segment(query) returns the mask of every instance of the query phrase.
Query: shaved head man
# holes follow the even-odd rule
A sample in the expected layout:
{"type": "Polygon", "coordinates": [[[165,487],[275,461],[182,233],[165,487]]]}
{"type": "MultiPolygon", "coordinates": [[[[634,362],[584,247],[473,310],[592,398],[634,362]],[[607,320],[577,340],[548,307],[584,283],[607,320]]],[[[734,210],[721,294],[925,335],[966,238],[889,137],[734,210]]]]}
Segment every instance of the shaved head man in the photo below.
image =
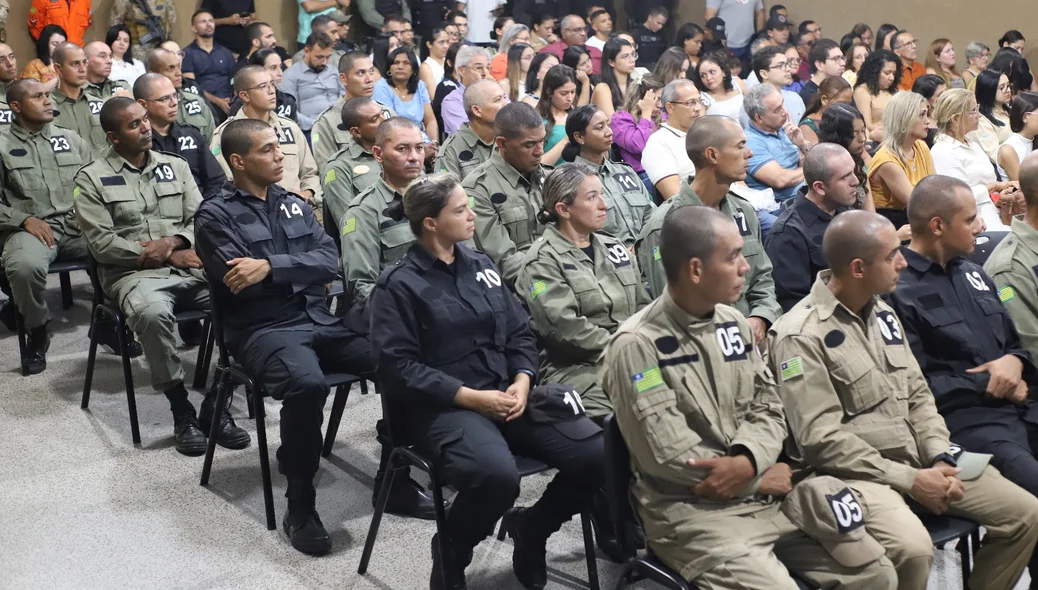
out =
{"type": "Polygon", "coordinates": [[[105,96],[99,88],[92,87],[88,84],[87,71],[88,67],[86,54],[83,49],[74,44],[66,42],[58,45],[52,53],[53,66],[59,78],[58,87],[50,94],[57,113],[53,122],[59,126],[75,130],[97,153],[107,149],[109,144],[100,123],[99,116],[102,106],[110,96],[105,96]]]}
{"type": "Polygon", "coordinates": [[[498,112],[508,101],[504,91],[499,84],[491,80],[481,80],[465,88],[463,95],[463,102],[468,121],[455,133],[449,136],[441,147],[435,165],[435,169],[454,173],[462,181],[469,173],[489,158],[492,152],[495,139],[494,123],[498,112]]]}
{"type": "Polygon", "coordinates": [[[112,51],[104,42],[94,41],[83,47],[87,65],[86,69],[87,87],[105,100],[113,96],[131,97],[131,93],[128,84],[123,81],[114,81],[110,79],[112,68],[112,51]]]}
{"type": "Polygon", "coordinates": [[[13,116],[8,104],[7,96],[8,87],[18,76],[17,61],[12,49],[4,43],[0,43],[0,131],[13,122],[13,116]]]}
{"type": "Polygon", "coordinates": [[[955,258],[971,254],[975,248],[975,236],[984,230],[983,222],[977,214],[976,202],[968,185],[959,179],[940,175],[931,175],[921,181],[913,190],[909,201],[908,218],[912,231],[912,240],[908,247],[936,261],[942,265],[955,258]]]}
{"type": "Polygon", "coordinates": [[[171,82],[176,91],[177,99],[177,121],[184,125],[191,125],[199,129],[207,144],[211,141],[216,126],[214,117],[211,110],[202,97],[184,88],[184,80],[181,69],[181,59],[176,52],[162,48],[158,48],[148,51],[145,57],[145,66],[148,72],[164,75],[171,82]]]}

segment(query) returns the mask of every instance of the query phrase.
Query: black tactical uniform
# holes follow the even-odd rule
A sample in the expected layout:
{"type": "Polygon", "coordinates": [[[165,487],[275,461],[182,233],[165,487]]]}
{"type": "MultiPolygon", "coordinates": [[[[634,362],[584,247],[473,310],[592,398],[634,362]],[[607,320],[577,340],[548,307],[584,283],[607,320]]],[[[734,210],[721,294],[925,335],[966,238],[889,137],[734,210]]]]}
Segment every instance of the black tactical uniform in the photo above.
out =
{"type": "Polygon", "coordinates": [[[183,125],[175,121],[171,124],[168,134],[163,136],[152,128],[153,150],[179,155],[185,159],[188,163],[195,181],[204,198],[211,197],[222,189],[227,180],[226,176],[208,147],[208,143],[196,127],[189,125],[183,125]]]}
{"type": "Polygon", "coordinates": [[[784,312],[788,312],[794,305],[809,294],[818,272],[830,268],[822,252],[822,242],[825,231],[833,217],[806,198],[804,188],[780,215],[769,232],[765,241],[765,250],[773,265],[772,275],[775,282],[776,297],[784,312]]]}

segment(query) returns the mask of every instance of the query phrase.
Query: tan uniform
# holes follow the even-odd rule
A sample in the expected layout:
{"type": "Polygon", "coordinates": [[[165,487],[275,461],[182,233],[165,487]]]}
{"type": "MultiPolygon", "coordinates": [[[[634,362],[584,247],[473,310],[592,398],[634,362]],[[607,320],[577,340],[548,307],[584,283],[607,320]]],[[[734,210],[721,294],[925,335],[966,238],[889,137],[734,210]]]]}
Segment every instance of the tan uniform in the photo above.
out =
{"type": "MultiPolygon", "coordinates": [[[[279,147],[284,156],[283,164],[284,168],[283,177],[278,185],[290,191],[312,190],[315,194],[309,201],[319,221],[323,223],[321,179],[313,155],[302,131],[294,121],[269,113],[266,122],[273,127],[279,140],[279,147]]],[[[233,120],[247,118],[244,107],[214,130],[211,146],[214,155],[229,179],[233,178],[231,170],[220,151],[220,144],[223,130],[233,120]]]]}
{"type": "Polygon", "coordinates": [[[494,145],[485,143],[471,128],[469,123],[465,123],[457,132],[449,136],[440,147],[434,169],[440,172],[450,172],[456,175],[459,180],[464,180],[470,172],[489,159],[494,149],[494,145]]]}
{"type": "MultiPolygon", "coordinates": [[[[318,165],[320,173],[324,173],[327,165],[333,155],[352,141],[352,136],[348,129],[341,129],[342,122],[341,111],[347,99],[344,94],[331,106],[323,111],[318,117],[311,130],[311,139],[314,157],[318,165]]],[[[381,104],[383,119],[388,119],[395,115],[394,111],[381,104]]]]}
{"type": "MultiPolygon", "coordinates": [[[[743,254],[750,267],[740,298],[733,306],[746,317],[758,317],[773,323],[783,312],[777,300],[772,272],[773,265],[764,250],[759,220],[751,204],[740,196],[730,192],[719,202],[719,209],[731,217],[736,222],[744,241],[743,254]]],[[[676,207],[687,205],[704,205],[688,183],[684,182],[678,194],[668,200],[654,212],[648,223],[644,226],[635,246],[640,266],[653,296],[658,296],[665,291],[666,277],[659,251],[660,235],[664,219],[669,211],[676,207]]]]}
{"type": "Polygon", "coordinates": [[[1018,331],[1024,346],[1034,357],[1038,359],[1038,273],[1038,232],[1021,218],[1014,218],[1011,224],[1011,233],[998,244],[984,265],[984,269],[997,287],[999,298],[1005,306],[1018,331]]]}
{"type": "Polygon", "coordinates": [[[612,412],[612,406],[599,384],[595,363],[613,332],[639,309],[651,301],[642,284],[637,262],[623,243],[604,233],[591,234],[594,259],[559,232],[555,225],[549,225],[526,254],[516,284],[516,291],[524,298],[531,315],[532,327],[539,338],[541,351],[539,382],[567,384],[580,394],[586,413],[592,417],[603,417],[612,412]]]}
{"type": "MultiPolygon", "coordinates": [[[[832,272],[822,270],[809,295],[778,320],[772,329],[771,363],[780,380],[779,392],[785,406],[798,457],[815,470],[845,480],[864,499],[865,523],[872,535],[884,546],[898,571],[900,588],[925,588],[932,560],[932,546],[928,532],[901,497],[911,491],[918,471],[949,457],[949,434],[893,309],[875,296],[858,315],[840,304],[826,284],[832,272]]],[[[1012,589],[1027,563],[1038,536],[1038,500],[989,466],[979,478],[965,482],[965,499],[953,503],[950,514],[973,520],[988,529],[972,573],[971,588],[1012,589]]]]}
{"type": "Polygon", "coordinates": [[[74,100],[70,98],[58,88],[51,92],[53,107],[56,112],[53,121],[56,125],[70,129],[74,131],[89,144],[90,148],[96,153],[104,152],[110,145],[106,135],[100,124],[99,115],[102,107],[106,99],[96,94],[85,86],[81,91],[79,97],[74,100]]]}
{"type": "Polygon", "coordinates": [[[662,561],[702,589],[797,588],[786,568],[824,587],[875,589],[892,587],[895,580],[890,562],[882,557],[863,568],[847,568],[836,563],[822,547],[792,524],[772,497],[758,494],[760,475],[775,464],[787,433],[782,407],[771,375],[753,348],[753,333],[747,320],[733,308],[719,304],[707,319],[690,316],[666,292],[623,324],[610,341],[599,361],[599,380],[613,402],[617,421],[631,454],[636,506],[644,525],[647,544],[662,561]],[[709,474],[706,469],[689,467],[688,459],[725,457],[737,452],[748,455],[759,473],[739,497],[728,502],[710,501],[691,492],[709,474]]]}
{"type": "Polygon", "coordinates": [[[111,148],[76,174],[74,196],[76,213],[91,253],[97,261],[99,278],[106,294],[116,301],[127,317],[127,324],[138,335],[151,369],[153,387],[159,391],[166,391],[182,382],[184,373],[176,345],[173,308],[207,308],[210,302],[206,282],[201,269],[177,269],[168,264],[155,269],[138,269],[138,260],[144,248],[138,243],[176,236],[185,240],[189,249],[194,247],[194,214],[202,198],[186,161],[179,156],[150,150],[147,163],[142,170],[136,169],[111,148]]]}
{"type": "Polygon", "coordinates": [[[345,147],[334,154],[323,169],[322,180],[324,195],[329,213],[336,224],[340,222],[348,206],[363,190],[376,184],[382,173],[382,167],[372,154],[351,138],[345,147]]]}
{"type": "Polygon", "coordinates": [[[49,311],[44,298],[48,270],[51,263],[60,258],[64,260],[81,260],[86,258],[87,252],[73,208],[74,174],[93,157],[86,143],[73,131],[59,127],[51,123],[34,132],[16,124],[0,135],[0,263],[11,285],[13,298],[29,329],[45,325],[49,318],[49,311]],[[48,223],[54,236],[55,247],[51,248],[24,230],[23,224],[31,216],[48,223]]]}
{"type": "Polygon", "coordinates": [[[596,170],[603,185],[603,195],[608,205],[606,226],[602,230],[620,239],[625,245],[633,246],[644,226],[651,218],[656,209],[656,205],[635,171],[626,163],[610,161],[607,157],[602,165],[597,165],[579,156],[574,160],[596,170]]]}
{"type": "Polygon", "coordinates": [[[542,189],[544,181],[552,167],[542,166],[529,175],[522,175],[502,158],[499,152],[494,152],[486,162],[478,167],[464,179],[462,186],[470,197],[470,205],[476,214],[475,225],[475,241],[477,248],[485,252],[497,265],[506,281],[511,285],[516,280],[526,251],[543,231],[544,226],[535,219],[542,206],[542,189]]]}

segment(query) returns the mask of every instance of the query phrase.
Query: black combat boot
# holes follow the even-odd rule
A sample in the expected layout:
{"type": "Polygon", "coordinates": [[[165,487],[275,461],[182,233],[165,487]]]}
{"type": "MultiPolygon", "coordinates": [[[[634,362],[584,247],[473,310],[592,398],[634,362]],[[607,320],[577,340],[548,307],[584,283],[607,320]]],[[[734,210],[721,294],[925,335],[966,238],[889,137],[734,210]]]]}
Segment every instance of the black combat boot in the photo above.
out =
{"type": "Polygon", "coordinates": [[[512,538],[514,545],[512,561],[514,574],[526,590],[543,590],[547,582],[546,551],[546,542],[548,535],[543,532],[543,527],[536,522],[529,508],[512,508],[502,517],[507,534],[512,538]]]}
{"type": "Polygon", "coordinates": [[[27,346],[26,357],[23,361],[23,370],[26,374],[31,375],[39,374],[45,370],[47,364],[46,357],[46,353],[49,348],[50,340],[46,324],[29,330],[27,346]]]}
{"type": "Polygon", "coordinates": [[[331,539],[315,508],[316,492],[312,480],[298,477],[289,477],[286,495],[288,499],[288,510],[283,521],[283,528],[293,547],[300,552],[310,555],[323,555],[328,553],[332,547],[331,539]]]}
{"type": "Polygon", "coordinates": [[[195,409],[187,399],[187,392],[183,384],[179,384],[164,392],[169,402],[174,418],[174,433],[176,444],[175,449],[182,454],[189,456],[199,456],[205,453],[207,446],[207,438],[200,426],[197,419],[195,409]]]}
{"type": "Polygon", "coordinates": [[[247,448],[251,441],[250,434],[236,425],[226,405],[217,412],[215,408],[217,394],[216,389],[217,385],[213,383],[206,395],[201,407],[198,422],[207,434],[211,432],[211,426],[215,415],[219,422],[217,433],[217,444],[226,448],[237,450],[247,448]]]}

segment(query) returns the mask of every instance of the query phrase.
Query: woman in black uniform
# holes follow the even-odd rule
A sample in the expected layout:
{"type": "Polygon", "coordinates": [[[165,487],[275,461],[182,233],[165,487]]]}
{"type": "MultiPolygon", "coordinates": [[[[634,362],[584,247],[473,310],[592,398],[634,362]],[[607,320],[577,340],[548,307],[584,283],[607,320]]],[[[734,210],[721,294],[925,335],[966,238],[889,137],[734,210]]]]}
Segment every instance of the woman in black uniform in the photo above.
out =
{"type": "MultiPolygon", "coordinates": [[[[394,214],[406,216],[417,239],[404,258],[381,274],[372,297],[372,344],[382,391],[409,411],[395,418],[414,444],[435,463],[443,482],[459,490],[446,521],[445,563],[440,563],[437,536],[433,538],[432,588],[441,588],[440,569],[445,571],[449,588],[464,588],[464,570],[472,558],[472,549],[493,532],[494,525],[513,504],[519,493],[519,478],[512,452],[539,460],[560,470],[534,506],[510,511],[505,524],[515,543],[512,569],[528,590],[546,585],[545,540],[581,509],[603,482],[604,452],[602,431],[582,413],[579,397],[572,401],[572,414],[565,422],[545,421],[541,413],[532,418],[527,411],[528,396],[538,369],[538,352],[526,312],[502,281],[500,272],[490,258],[461,244],[473,237],[475,216],[456,176],[438,173],[411,185],[394,214]]],[[[536,396],[530,407],[542,407],[536,396]]]]}

